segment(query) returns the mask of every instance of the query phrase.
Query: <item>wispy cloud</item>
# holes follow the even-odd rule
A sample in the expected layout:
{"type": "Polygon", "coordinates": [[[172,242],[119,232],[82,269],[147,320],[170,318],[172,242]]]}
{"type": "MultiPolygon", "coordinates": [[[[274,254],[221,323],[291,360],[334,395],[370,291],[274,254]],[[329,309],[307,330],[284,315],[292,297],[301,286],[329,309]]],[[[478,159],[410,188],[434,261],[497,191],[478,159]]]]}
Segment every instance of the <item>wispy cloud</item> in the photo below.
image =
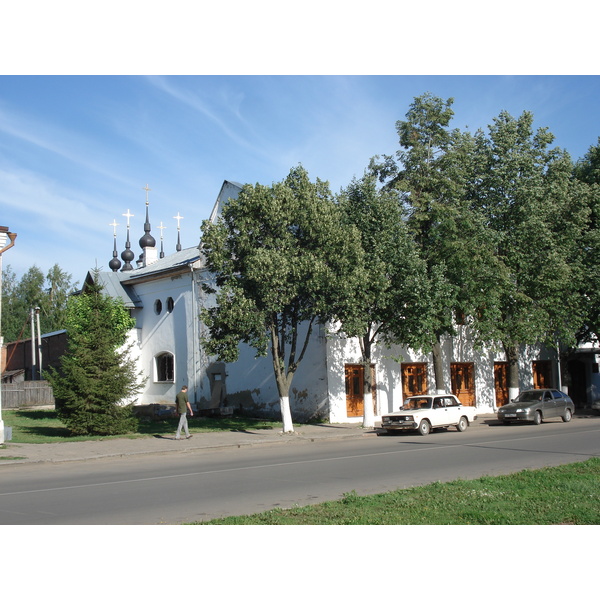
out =
{"type": "MultiPolygon", "coordinates": [[[[260,151],[260,147],[257,147],[254,142],[240,135],[231,121],[236,120],[241,127],[247,125],[244,121],[238,108],[239,104],[239,96],[235,102],[236,106],[234,110],[228,110],[228,114],[233,118],[231,120],[222,116],[214,109],[209,106],[198,94],[174,85],[164,77],[152,76],[147,78],[150,83],[158,89],[162,91],[172,98],[201,114],[217,126],[231,141],[247,150],[254,152],[260,151]]],[[[227,109],[228,104],[222,104],[221,109],[225,106],[227,109]]],[[[227,97],[221,94],[222,99],[227,97]]]]}
{"type": "Polygon", "coordinates": [[[41,120],[32,114],[23,115],[17,111],[0,105],[0,132],[33,146],[39,150],[50,153],[87,170],[102,176],[103,178],[113,180],[125,184],[129,183],[127,179],[120,176],[118,170],[109,165],[105,166],[102,157],[105,153],[101,149],[98,140],[91,140],[81,135],[41,120]]]}

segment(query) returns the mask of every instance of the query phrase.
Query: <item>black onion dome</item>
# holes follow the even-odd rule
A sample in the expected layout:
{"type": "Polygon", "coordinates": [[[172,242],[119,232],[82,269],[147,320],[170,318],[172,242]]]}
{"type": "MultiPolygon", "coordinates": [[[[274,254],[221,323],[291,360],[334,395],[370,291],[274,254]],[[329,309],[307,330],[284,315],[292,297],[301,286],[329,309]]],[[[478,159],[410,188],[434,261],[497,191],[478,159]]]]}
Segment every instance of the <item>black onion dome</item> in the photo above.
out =
{"type": "Polygon", "coordinates": [[[146,205],[146,220],[144,226],[144,230],[145,234],[140,238],[139,243],[142,249],[149,247],[155,247],[156,243],[154,237],[150,234],[151,228],[149,220],[148,203],[146,205]]]}
{"type": "Polygon", "coordinates": [[[139,243],[141,248],[154,247],[155,247],[156,243],[156,242],[153,236],[148,233],[145,234],[145,235],[140,238],[139,243]]]}
{"type": "Polygon", "coordinates": [[[127,263],[128,263],[134,260],[135,256],[134,252],[129,248],[126,248],[121,254],[121,258],[127,263]]]}
{"type": "Polygon", "coordinates": [[[116,231],[115,229],[114,243],[113,254],[112,252],[113,257],[109,263],[109,265],[110,269],[114,272],[118,271],[121,266],[121,262],[118,258],[117,246],[116,241],[116,231]]]}
{"type": "Polygon", "coordinates": [[[118,271],[122,264],[120,260],[115,255],[109,262],[109,268],[114,272],[118,271]]]}

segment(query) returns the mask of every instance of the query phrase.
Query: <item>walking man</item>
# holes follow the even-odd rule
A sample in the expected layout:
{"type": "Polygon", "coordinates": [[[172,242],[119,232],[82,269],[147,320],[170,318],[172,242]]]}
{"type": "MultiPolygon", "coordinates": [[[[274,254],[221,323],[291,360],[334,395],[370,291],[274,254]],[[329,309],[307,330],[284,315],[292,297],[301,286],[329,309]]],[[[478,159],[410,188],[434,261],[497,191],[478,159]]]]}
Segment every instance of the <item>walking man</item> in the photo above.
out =
{"type": "Polygon", "coordinates": [[[193,437],[189,433],[187,418],[187,412],[189,409],[190,416],[194,416],[188,399],[187,386],[183,385],[176,397],[176,409],[177,413],[180,417],[175,439],[179,441],[180,437],[182,428],[183,427],[187,439],[193,437]]]}

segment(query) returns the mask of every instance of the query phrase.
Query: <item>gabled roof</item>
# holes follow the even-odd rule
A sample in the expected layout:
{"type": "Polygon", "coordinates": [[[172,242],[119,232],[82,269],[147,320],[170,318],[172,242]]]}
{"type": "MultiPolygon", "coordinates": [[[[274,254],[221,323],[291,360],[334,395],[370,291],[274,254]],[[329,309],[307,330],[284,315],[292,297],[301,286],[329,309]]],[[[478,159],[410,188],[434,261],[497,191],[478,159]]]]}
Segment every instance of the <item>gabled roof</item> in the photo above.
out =
{"type": "MultiPolygon", "coordinates": [[[[115,298],[121,298],[126,308],[131,308],[142,307],[142,303],[135,291],[131,286],[126,288],[122,285],[122,281],[128,278],[132,272],[112,272],[97,271],[98,282],[102,287],[106,295],[115,298]]],[[[83,289],[94,283],[94,272],[89,271],[84,282],[83,289]]]]}
{"type": "Polygon", "coordinates": [[[236,198],[242,189],[243,185],[239,183],[225,180],[223,183],[214,206],[209,219],[211,222],[215,222],[220,215],[224,204],[231,198],[236,198]]]}

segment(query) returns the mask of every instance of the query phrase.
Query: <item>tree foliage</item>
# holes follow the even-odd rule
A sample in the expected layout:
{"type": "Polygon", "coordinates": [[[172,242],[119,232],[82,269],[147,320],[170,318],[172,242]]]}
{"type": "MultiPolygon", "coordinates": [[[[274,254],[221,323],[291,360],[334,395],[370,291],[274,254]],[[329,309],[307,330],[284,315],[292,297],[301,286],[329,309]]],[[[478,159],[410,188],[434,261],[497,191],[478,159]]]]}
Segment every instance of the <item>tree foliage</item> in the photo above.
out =
{"type": "Polygon", "coordinates": [[[477,343],[492,342],[502,344],[513,367],[511,374],[513,385],[517,378],[516,359],[519,345],[541,342],[571,345],[587,311],[593,322],[597,297],[586,282],[594,276],[597,253],[586,249],[597,247],[589,187],[597,180],[599,153],[595,147],[576,165],[574,181],[571,160],[563,150],[551,147],[554,137],[546,128],[533,129],[533,114],[525,112],[517,119],[504,111],[494,119],[487,134],[481,131],[473,134],[450,128],[453,99],[443,100],[428,93],[414,99],[404,120],[396,123],[400,146],[395,158],[388,156],[372,165],[386,186],[398,190],[407,208],[407,223],[433,278],[437,281],[438,296],[432,301],[437,308],[437,322],[432,331],[438,343],[433,345],[437,388],[442,380],[439,344],[442,336],[454,333],[454,315],[466,316],[477,343]],[[585,244],[582,249],[582,232],[586,232],[585,244]]]}
{"type": "Polygon", "coordinates": [[[584,321],[578,333],[578,340],[584,342],[600,338],[600,269],[598,264],[600,255],[600,137],[597,145],[590,148],[584,157],[577,162],[574,169],[574,176],[579,184],[578,191],[586,197],[589,211],[587,221],[581,231],[579,248],[583,274],[581,280],[580,295],[584,308],[585,314],[584,321]]]}
{"type": "MultiPolygon", "coordinates": [[[[338,198],[345,226],[359,230],[362,260],[355,266],[352,286],[347,291],[336,317],[340,333],[358,338],[364,369],[364,398],[369,398],[372,383],[370,366],[374,347],[379,343],[389,346],[393,344],[405,344],[420,348],[427,343],[427,332],[431,310],[432,291],[427,275],[426,265],[420,258],[417,247],[408,232],[398,195],[394,190],[378,187],[375,173],[368,170],[360,180],[354,179],[338,198]]],[[[364,402],[363,413],[363,426],[371,427],[375,424],[371,402],[364,402]]]]}
{"type": "Polygon", "coordinates": [[[30,320],[31,309],[40,308],[40,333],[43,334],[65,329],[66,310],[68,297],[76,290],[76,284],[72,284],[72,276],[61,269],[58,265],[54,265],[45,276],[37,266],[32,266],[19,280],[9,264],[3,272],[2,291],[2,333],[6,342],[16,341],[22,337],[29,337],[29,333],[25,334],[30,320]]]}
{"type": "Polygon", "coordinates": [[[388,156],[379,165],[374,158],[372,164],[385,186],[398,191],[406,210],[408,228],[419,249],[421,258],[426,262],[430,288],[429,345],[433,352],[436,389],[444,390],[444,376],[441,353],[442,336],[455,333],[455,313],[471,309],[472,305],[480,302],[478,290],[483,294],[480,272],[474,269],[475,265],[483,267],[491,255],[485,251],[483,225],[471,211],[467,200],[475,143],[473,136],[451,128],[453,98],[445,100],[427,93],[414,99],[404,119],[396,122],[400,147],[395,158],[388,156]]]}
{"type": "Polygon", "coordinates": [[[589,185],[600,184],[600,136],[596,145],[590,147],[584,157],[577,161],[574,168],[574,174],[577,179],[589,185]]]}
{"type": "Polygon", "coordinates": [[[208,270],[214,275],[214,285],[206,287],[207,291],[216,293],[216,306],[203,310],[202,316],[210,335],[202,341],[207,351],[227,362],[238,360],[240,343],[248,343],[260,355],[265,355],[270,348],[280,399],[284,431],[292,431],[288,392],[294,375],[305,354],[313,326],[330,318],[336,305],[346,292],[359,249],[355,233],[341,227],[338,208],[333,201],[327,183],[321,181],[311,182],[303,167],[292,168],[286,179],[271,186],[245,185],[237,199],[230,199],[223,209],[221,218],[215,223],[205,221],[203,225],[202,249],[208,270]]]}
{"type": "Polygon", "coordinates": [[[51,368],[45,374],[52,386],[58,415],[73,435],[114,435],[131,431],[136,427],[130,399],[142,386],[137,375],[134,361],[129,358],[126,344],[127,332],[136,324],[120,300],[104,295],[97,279],[84,293],[70,298],[67,307],[66,323],[68,338],[67,352],[62,356],[59,370],[51,368]]]}
{"type": "Polygon", "coordinates": [[[546,128],[533,129],[533,115],[526,111],[517,119],[503,111],[490,126],[488,138],[481,138],[479,146],[479,170],[476,175],[473,195],[474,206],[483,216],[495,242],[495,253],[503,271],[502,284],[490,298],[489,305],[495,309],[484,315],[477,325],[487,330],[487,335],[503,345],[509,361],[509,388],[518,389],[517,356],[519,345],[546,342],[554,346],[559,343],[572,344],[582,313],[577,286],[583,274],[579,257],[579,234],[586,218],[587,208],[580,188],[571,180],[572,164],[567,154],[558,148],[551,148],[554,137],[546,128]]]}

